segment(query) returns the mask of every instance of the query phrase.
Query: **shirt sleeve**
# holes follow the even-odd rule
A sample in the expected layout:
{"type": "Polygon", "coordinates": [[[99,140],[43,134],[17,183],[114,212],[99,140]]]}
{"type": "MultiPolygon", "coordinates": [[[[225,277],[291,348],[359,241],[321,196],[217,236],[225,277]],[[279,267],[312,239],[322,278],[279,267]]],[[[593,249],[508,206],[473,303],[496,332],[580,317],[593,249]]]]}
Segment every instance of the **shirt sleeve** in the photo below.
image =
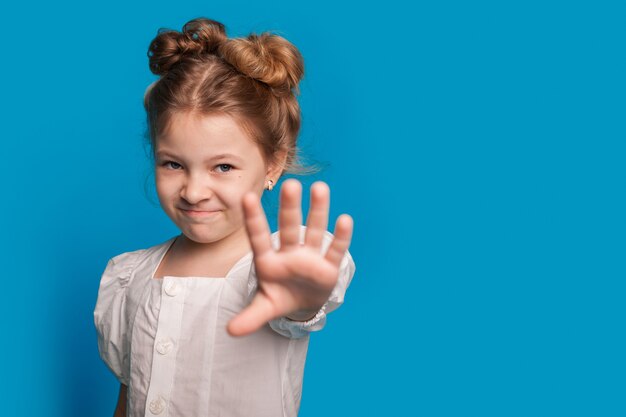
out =
{"type": "Polygon", "coordinates": [[[128,317],[126,317],[126,290],[130,281],[132,271],[136,263],[138,251],[120,254],[109,260],[101,277],[96,304],[94,311],[94,321],[97,332],[97,339],[100,356],[107,366],[121,383],[129,386],[129,347],[128,317]]]}
{"type": "MultiPolygon", "coordinates": [[[[304,322],[295,321],[291,320],[286,317],[280,317],[269,322],[269,326],[278,333],[286,337],[295,339],[304,337],[311,332],[320,330],[326,325],[327,314],[337,309],[343,304],[346,291],[352,280],[356,269],[353,259],[350,253],[347,250],[340,264],[338,280],[329,298],[313,318],[304,322]]],[[[254,264],[251,269],[251,279],[248,286],[250,299],[257,286],[254,264]]],[[[333,235],[326,230],[322,244],[322,252],[325,254],[333,239],[333,235]]],[[[275,248],[279,248],[279,232],[275,232],[272,236],[272,240],[275,248]]],[[[304,241],[304,235],[306,226],[302,226],[300,239],[302,244],[304,241]]]]}

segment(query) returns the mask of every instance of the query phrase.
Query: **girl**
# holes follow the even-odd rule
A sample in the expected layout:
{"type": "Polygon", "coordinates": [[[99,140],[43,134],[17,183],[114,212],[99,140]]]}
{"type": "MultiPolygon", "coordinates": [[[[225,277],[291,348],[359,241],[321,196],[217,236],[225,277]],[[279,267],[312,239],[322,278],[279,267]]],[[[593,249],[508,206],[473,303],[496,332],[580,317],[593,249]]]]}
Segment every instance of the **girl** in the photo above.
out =
{"type": "Polygon", "coordinates": [[[121,383],[115,416],[227,416],[263,417],[296,416],[300,405],[303,374],[310,332],[323,328],[327,313],[339,307],[356,268],[348,250],[354,225],[349,215],[338,217],[333,235],[327,232],[330,188],[323,182],[313,183],[306,227],[302,225],[301,184],[293,179],[285,180],[280,192],[279,231],[272,235],[259,200],[265,189],[270,191],[283,173],[303,171],[296,161],[296,139],[300,126],[300,110],[295,94],[303,73],[303,60],[297,49],[284,38],[268,33],[228,39],[222,23],[200,17],[187,23],[181,31],[160,31],[149,47],[150,69],[161,77],[146,90],[145,102],[159,204],[183,233],[155,246],[117,255],[108,262],[101,279],[94,315],[100,355],[121,383]]]}

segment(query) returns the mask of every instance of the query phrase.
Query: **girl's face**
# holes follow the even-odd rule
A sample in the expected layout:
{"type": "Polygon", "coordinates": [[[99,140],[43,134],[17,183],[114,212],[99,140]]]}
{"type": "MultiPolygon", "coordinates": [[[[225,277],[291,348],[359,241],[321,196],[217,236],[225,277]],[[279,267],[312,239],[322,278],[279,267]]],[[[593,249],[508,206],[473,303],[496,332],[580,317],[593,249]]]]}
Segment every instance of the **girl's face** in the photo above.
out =
{"type": "Polygon", "coordinates": [[[215,243],[223,240],[237,242],[241,239],[247,239],[241,203],[244,193],[251,191],[261,196],[267,179],[271,179],[276,182],[276,172],[268,169],[258,145],[252,141],[231,116],[219,114],[206,116],[186,112],[174,114],[167,132],[157,138],[155,175],[157,193],[162,208],[188,239],[200,243],[215,243]]]}

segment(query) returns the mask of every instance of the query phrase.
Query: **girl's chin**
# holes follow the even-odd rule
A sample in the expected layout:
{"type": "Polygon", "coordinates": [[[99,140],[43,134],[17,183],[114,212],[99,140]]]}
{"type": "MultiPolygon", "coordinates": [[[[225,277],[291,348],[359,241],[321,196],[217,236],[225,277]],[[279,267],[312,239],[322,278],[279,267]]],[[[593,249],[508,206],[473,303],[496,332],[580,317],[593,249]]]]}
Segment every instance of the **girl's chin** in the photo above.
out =
{"type": "Polygon", "coordinates": [[[225,229],[212,227],[200,227],[200,225],[194,225],[190,227],[189,225],[184,225],[184,227],[179,227],[187,239],[191,242],[202,244],[208,244],[215,243],[220,241],[227,240],[232,244],[236,241],[240,240],[243,244],[247,244],[248,237],[245,231],[245,227],[242,225],[238,228],[229,228],[225,229]]]}
{"type": "Polygon", "coordinates": [[[230,234],[222,230],[217,230],[213,227],[208,227],[205,225],[185,225],[180,228],[187,239],[193,242],[206,244],[210,243],[214,243],[222,240],[230,234]]]}
{"type": "Polygon", "coordinates": [[[208,234],[201,234],[190,232],[183,232],[184,235],[187,241],[192,244],[209,244],[217,242],[223,239],[223,236],[212,236],[208,234]]]}

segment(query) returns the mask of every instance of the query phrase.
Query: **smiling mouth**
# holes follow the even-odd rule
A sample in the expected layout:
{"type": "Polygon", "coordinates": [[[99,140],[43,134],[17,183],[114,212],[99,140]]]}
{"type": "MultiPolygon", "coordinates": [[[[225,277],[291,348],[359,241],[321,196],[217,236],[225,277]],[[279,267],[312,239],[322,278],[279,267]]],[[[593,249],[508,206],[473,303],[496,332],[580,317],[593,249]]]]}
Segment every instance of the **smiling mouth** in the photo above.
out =
{"type": "Polygon", "coordinates": [[[219,213],[221,211],[201,211],[189,210],[181,209],[182,212],[187,215],[193,217],[207,217],[215,215],[219,213]]]}

